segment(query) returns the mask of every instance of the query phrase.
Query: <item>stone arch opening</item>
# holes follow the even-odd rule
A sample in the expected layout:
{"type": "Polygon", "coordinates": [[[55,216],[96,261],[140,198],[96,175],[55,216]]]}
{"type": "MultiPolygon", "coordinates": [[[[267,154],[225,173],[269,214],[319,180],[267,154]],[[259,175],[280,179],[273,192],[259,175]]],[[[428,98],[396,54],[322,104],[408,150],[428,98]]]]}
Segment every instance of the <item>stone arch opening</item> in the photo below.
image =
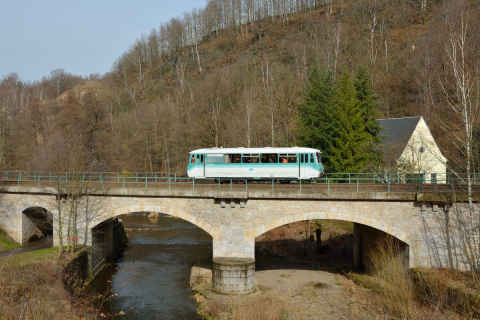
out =
{"type": "MultiPolygon", "coordinates": [[[[401,254],[405,265],[410,267],[410,252],[409,235],[405,232],[395,227],[378,220],[363,217],[351,214],[341,214],[339,213],[331,214],[323,212],[313,212],[309,213],[285,216],[281,218],[265,223],[250,231],[256,240],[261,239],[268,233],[281,232],[279,227],[289,225],[303,221],[330,221],[344,221],[353,224],[352,228],[351,239],[353,246],[350,251],[353,251],[353,262],[356,267],[363,268],[367,271],[371,271],[371,254],[378,244],[378,242],[387,239],[394,239],[401,249],[398,254],[401,254]]],[[[317,251],[318,255],[327,254],[330,249],[329,244],[324,242],[325,246],[320,246],[317,251]]],[[[315,242],[318,241],[316,232],[312,230],[311,236],[315,242]]],[[[307,242],[307,230],[301,240],[307,242]]],[[[348,251],[346,247],[342,249],[348,251]]]]}
{"type": "Polygon", "coordinates": [[[129,217],[139,215],[150,220],[150,223],[155,224],[155,219],[162,218],[162,216],[167,216],[177,218],[200,229],[209,236],[211,242],[213,235],[219,236],[220,232],[209,224],[193,215],[173,208],[155,206],[141,205],[139,206],[132,206],[113,209],[101,215],[92,222],[93,227],[90,230],[90,236],[86,234],[86,238],[90,237],[91,241],[92,253],[91,262],[92,264],[91,269],[93,274],[110,258],[114,258],[125,249],[127,239],[122,239],[126,232],[138,231],[145,232],[162,231],[163,228],[149,227],[144,226],[126,227],[123,222],[129,220],[129,217]]]}
{"type": "Polygon", "coordinates": [[[47,237],[53,237],[53,214],[46,209],[42,207],[30,207],[22,211],[22,244],[33,242],[41,239],[47,237]]]}

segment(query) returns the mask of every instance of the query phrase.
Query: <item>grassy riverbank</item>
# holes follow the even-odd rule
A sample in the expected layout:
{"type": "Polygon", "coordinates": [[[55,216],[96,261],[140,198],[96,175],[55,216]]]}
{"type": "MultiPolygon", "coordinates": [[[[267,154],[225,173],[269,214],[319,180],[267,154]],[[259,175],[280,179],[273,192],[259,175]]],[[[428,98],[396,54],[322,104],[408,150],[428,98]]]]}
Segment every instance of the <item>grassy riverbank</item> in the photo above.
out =
{"type": "Polygon", "coordinates": [[[82,289],[78,296],[65,288],[66,280],[72,281],[71,272],[69,272],[70,278],[66,277],[65,270],[72,270],[71,266],[67,268],[70,262],[76,258],[76,254],[64,254],[58,260],[58,248],[49,248],[7,257],[0,259],[0,315],[2,320],[24,319],[38,320],[63,319],[67,318],[80,319],[99,319],[102,313],[95,308],[95,302],[102,299],[92,294],[88,294],[82,289]]]}
{"type": "Polygon", "coordinates": [[[12,249],[17,247],[21,247],[21,244],[20,244],[16,242],[4,231],[0,229],[0,251],[2,251],[12,249]]]}

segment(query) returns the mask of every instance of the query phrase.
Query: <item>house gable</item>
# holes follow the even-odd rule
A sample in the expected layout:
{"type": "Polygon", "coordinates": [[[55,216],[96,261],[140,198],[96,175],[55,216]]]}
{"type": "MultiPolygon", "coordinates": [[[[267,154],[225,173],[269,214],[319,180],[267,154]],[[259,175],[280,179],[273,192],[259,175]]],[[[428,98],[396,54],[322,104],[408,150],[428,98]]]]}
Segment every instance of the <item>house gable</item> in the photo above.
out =
{"type": "Polygon", "coordinates": [[[394,169],[400,172],[411,173],[431,173],[446,174],[446,163],[447,159],[443,156],[423,117],[412,117],[408,118],[385,119],[379,120],[380,126],[385,127],[378,135],[384,136],[383,142],[387,162],[396,164],[394,169]]]}
{"type": "Polygon", "coordinates": [[[383,144],[388,145],[392,156],[397,159],[401,156],[405,149],[412,135],[416,128],[419,121],[420,121],[421,117],[409,117],[407,118],[403,118],[381,119],[378,120],[380,126],[384,128],[379,134],[383,139],[383,144]]]}

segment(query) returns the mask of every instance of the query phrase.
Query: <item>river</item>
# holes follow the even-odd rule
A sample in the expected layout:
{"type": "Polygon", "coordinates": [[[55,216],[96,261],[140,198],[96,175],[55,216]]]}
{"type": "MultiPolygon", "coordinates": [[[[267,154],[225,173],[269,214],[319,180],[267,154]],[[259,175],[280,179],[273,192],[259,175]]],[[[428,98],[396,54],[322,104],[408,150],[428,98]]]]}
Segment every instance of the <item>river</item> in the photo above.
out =
{"type": "Polygon", "coordinates": [[[104,270],[97,278],[93,286],[100,290],[104,290],[108,279],[112,280],[113,297],[111,307],[116,314],[122,311],[127,315],[121,319],[200,319],[196,312],[197,303],[191,299],[192,293],[189,283],[191,266],[193,262],[210,258],[212,251],[212,241],[211,236],[198,227],[183,220],[160,214],[160,218],[149,218],[144,214],[121,215],[125,228],[149,228],[155,230],[129,231],[129,242],[122,260],[117,262],[104,270]]]}

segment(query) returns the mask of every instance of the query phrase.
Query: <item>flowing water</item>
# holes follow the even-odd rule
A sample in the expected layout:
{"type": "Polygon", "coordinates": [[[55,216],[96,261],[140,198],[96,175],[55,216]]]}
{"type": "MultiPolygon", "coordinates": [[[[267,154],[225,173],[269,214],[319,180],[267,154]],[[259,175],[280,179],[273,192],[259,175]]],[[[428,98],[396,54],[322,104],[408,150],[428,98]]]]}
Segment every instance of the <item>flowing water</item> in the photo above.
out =
{"type": "Polygon", "coordinates": [[[123,311],[127,315],[121,319],[200,319],[196,312],[196,302],[190,298],[193,294],[189,284],[191,266],[193,262],[210,258],[212,251],[212,241],[211,236],[201,229],[183,220],[162,215],[158,218],[149,218],[141,214],[121,215],[125,228],[149,228],[155,230],[141,231],[126,231],[129,235],[129,242],[122,260],[105,269],[97,278],[94,286],[99,290],[105,290],[106,279],[112,279],[113,297],[111,306],[116,313],[123,311]]]}

